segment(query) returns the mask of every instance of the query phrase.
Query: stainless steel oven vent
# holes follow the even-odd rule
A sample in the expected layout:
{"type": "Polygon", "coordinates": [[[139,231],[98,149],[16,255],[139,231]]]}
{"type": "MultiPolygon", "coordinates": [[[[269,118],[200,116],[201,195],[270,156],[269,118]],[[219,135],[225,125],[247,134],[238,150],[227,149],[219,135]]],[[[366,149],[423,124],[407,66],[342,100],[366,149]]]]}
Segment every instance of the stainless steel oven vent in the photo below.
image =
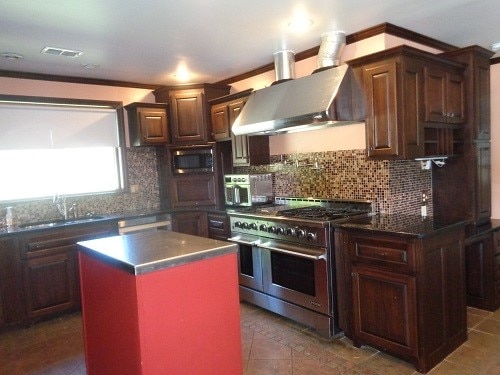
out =
{"type": "Polygon", "coordinates": [[[322,34],[321,38],[321,42],[317,58],[317,64],[318,68],[332,67],[340,65],[340,59],[344,48],[346,44],[346,37],[344,31],[333,31],[326,33],[322,34]]]}
{"type": "Polygon", "coordinates": [[[295,78],[295,53],[290,50],[282,50],[274,53],[274,62],[276,79],[275,84],[283,81],[293,79],[295,78]]]}

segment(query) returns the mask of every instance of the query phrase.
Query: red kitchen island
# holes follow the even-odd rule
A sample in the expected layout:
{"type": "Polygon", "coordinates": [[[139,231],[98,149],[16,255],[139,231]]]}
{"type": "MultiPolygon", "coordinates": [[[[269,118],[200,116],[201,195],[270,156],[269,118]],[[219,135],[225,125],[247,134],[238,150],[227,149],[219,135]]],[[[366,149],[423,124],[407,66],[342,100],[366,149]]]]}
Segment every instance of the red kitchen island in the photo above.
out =
{"type": "Polygon", "coordinates": [[[242,359],[237,264],[237,245],[225,242],[168,231],[159,230],[120,236],[115,236],[78,243],[82,300],[82,310],[87,374],[147,374],[151,375],[164,374],[242,374],[242,359]]]}

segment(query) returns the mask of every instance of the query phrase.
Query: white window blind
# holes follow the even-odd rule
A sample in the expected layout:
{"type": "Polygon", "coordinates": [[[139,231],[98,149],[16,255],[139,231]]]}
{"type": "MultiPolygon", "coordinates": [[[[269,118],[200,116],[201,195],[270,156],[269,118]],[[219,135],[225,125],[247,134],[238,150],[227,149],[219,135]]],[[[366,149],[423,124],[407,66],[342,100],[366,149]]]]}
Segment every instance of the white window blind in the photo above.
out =
{"type": "Polygon", "coordinates": [[[58,102],[50,103],[40,102],[11,101],[7,100],[0,100],[0,160],[3,176],[0,186],[0,201],[10,201],[42,198],[58,194],[69,194],[73,195],[120,191],[124,186],[123,149],[120,144],[120,121],[115,103],[100,102],[98,106],[93,103],[64,103],[58,102]]]}
{"type": "Polygon", "coordinates": [[[95,147],[119,147],[119,137],[117,123],[117,113],[115,108],[42,104],[10,103],[0,102],[0,150],[39,149],[62,148],[95,147]]]}

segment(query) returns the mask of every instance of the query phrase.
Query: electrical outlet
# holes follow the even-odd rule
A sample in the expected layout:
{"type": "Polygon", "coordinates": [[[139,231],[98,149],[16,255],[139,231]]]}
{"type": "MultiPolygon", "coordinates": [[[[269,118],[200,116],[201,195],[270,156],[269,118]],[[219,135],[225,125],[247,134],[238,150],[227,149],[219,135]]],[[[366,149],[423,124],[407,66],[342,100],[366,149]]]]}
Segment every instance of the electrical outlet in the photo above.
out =
{"type": "Polygon", "coordinates": [[[133,185],[130,185],[130,192],[133,193],[138,193],[139,191],[139,185],[135,184],[131,184],[133,185]]]}

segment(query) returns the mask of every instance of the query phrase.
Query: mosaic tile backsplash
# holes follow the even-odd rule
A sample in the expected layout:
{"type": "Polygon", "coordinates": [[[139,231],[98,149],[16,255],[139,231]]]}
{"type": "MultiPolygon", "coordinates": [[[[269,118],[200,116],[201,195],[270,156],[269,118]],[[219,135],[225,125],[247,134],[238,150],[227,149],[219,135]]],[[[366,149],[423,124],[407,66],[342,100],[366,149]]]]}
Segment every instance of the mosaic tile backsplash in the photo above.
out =
{"type": "MultiPolygon", "coordinates": [[[[137,186],[137,193],[132,193],[128,192],[75,197],[67,197],[67,203],[68,207],[74,203],[78,203],[78,208],[81,214],[90,213],[100,214],[121,212],[139,209],[154,209],[160,206],[156,152],[154,147],[138,147],[126,149],[126,157],[128,178],[129,184],[137,186]]],[[[61,216],[52,202],[52,198],[26,202],[20,202],[12,204],[14,213],[14,220],[19,223],[36,221],[57,219],[61,216]]],[[[0,214],[4,216],[6,205],[0,205],[0,214]]]]}
{"type": "MultiPolygon", "coordinates": [[[[374,202],[374,211],[382,213],[404,213],[420,215],[422,191],[426,191],[432,197],[432,176],[430,170],[421,170],[420,162],[412,160],[390,161],[367,160],[364,150],[353,150],[333,151],[287,155],[271,155],[271,164],[251,167],[239,167],[236,173],[244,173],[255,172],[259,173],[270,172],[274,173],[273,184],[273,191],[276,196],[318,197],[316,198],[367,200],[374,202]]],[[[428,214],[432,216],[432,202],[428,201],[428,214]]]]}
{"type": "MultiPolygon", "coordinates": [[[[273,172],[273,193],[277,196],[286,196],[365,200],[374,201],[374,211],[384,213],[399,213],[420,214],[420,208],[422,191],[427,191],[432,198],[432,176],[430,170],[421,170],[419,162],[411,160],[391,161],[366,160],[365,150],[334,151],[271,156],[271,164],[258,166],[237,168],[236,173],[261,172],[273,172]]],[[[139,147],[126,150],[129,185],[136,185],[139,190],[135,193],[128,192],[77,197],[71,197],[67,199],[68,204],[77,203],[81,213],[92,213],[99,214],[119,212],[138,209],[158,208],[160,204],[156,153],[154,147],[139,147]]],[[[13,203],[16,222],[26,222],[42,220],[49,220],[60,217],[50,198],[29,202],[13,203]]],[[[432,216],[432,200],[428,201],[428,214],[432,216]]],[[[5,205],[1,205],[0,213],[3,217],[5,205]]]]}

